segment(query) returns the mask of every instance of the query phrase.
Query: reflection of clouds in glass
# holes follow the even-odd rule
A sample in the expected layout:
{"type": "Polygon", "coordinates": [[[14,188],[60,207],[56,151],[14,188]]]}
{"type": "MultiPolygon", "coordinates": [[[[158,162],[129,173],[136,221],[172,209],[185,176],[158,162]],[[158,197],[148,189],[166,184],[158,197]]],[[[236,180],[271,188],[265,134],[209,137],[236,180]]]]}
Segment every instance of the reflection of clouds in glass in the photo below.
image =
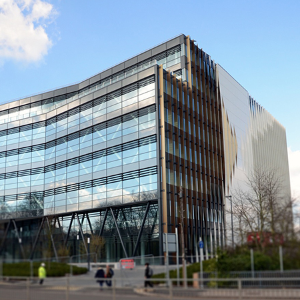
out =
{"type": "Polygon", "coordinates": [[[81,202],[79,203],[79,207],[80,211],[82,209],[88,209],[92,208],[92,201],[88,201],[86,202],[81,202]]]}
{"type": "MultiPolygon", "coordinates": [[[[153,199],[157,199],[157,175],[148,175],[150,176],[145,176],[107,184],[94,187],[51,196],[45,198],[44,208],[44,214],[49,214],[55,205],[55,213],[66,211],[75,211],[79,209],[87,209],[105,206],[110,205],[108,206],[118,205],[122,203],[127,203],[141,201],[145,201],[153,199]]],[[[57,184],[53,183],[49,184],[53,187],[61,187],[67,185],[64,181],[57,184]]],[[[8,206],[7,210],[14,211],[17,203],[11,202],[8,206]]],[[[41,207],[44,205],[40,202],[40,198],[35,200],[37,207],[41,207]]]]}
{"type": "Polygon", "coordinates": [[[101,186],[94,187],[94,192],[95,190],[94,194],[95,192],[98,193],[106,193],[106,186],[103,185],[101,186]]]}
{"type": "Polygon", "coordinates": [[[54,183],[55,187],[62,187],[67,185],[68,184],[64,181],[60,181],[62,182],[56,182],[54,183]]]}
{"type": "Polygon", "coordinates": [[[131,189],[123,189],[123,194],[124,196],[132,194],[130,190],[131,189]]]}
{"type": "Polygon", "coordinates": [[[84,189],[80,189],[82,190],[79,190],[79,197],[82,197],[91,195],[91,194],[88,190],[84,189]]]}
{"type": "Polygon", "coordinates": [[[146,128],[145,129],[141,127],[140,126],[140,130],[143,130],[143,133],[146,137],[146,135],[150,135],[153,134],[153,130],[155,133],[156,128],[155,125],[154,127],[146,128]]]}
{"type": "Polygon", "coordinates": [[[107,190],[107,198],[119,196],[122,196],[122,189],[115,190],[111,189],[107,190]]]}

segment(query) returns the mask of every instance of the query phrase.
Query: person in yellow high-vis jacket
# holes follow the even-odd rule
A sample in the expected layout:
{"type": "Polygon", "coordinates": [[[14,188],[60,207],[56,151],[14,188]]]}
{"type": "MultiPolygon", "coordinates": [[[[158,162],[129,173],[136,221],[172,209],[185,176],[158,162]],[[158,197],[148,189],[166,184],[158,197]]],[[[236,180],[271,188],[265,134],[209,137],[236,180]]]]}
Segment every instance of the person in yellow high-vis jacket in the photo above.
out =
{"type": "Polygon", "coordinates": [[[40,284],[43,284],[43,282],[46,277],[46,272],[45,265],[46,264],[42,263],[38,270],[38,275],[40,280],[40,284]]]}

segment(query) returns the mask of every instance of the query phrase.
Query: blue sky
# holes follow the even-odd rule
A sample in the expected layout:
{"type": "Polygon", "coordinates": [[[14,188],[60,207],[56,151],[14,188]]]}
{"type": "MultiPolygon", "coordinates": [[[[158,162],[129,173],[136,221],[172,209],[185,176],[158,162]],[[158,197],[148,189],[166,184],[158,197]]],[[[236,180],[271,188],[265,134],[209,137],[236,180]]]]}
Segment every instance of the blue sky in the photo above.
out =
{"type": "Polygon", "coordinates": [[[292,189],[300,193],[300,143],[298,131],[300,127],[299,108],[300,93],[299,89],[300,51],[300,23],[299,19],[300,1],[257,0],[247,1],[240,0],[190,1],[108,1],[50,0],[19,0],[18,8],[13,0],[4,0],[0,4],[0,103],[24,97],[81,81],[140,52],[152,47],[181,33],[189,35],[198,42],[199,46],[224,68],[264,107],[286,128],[290,162],[292,189]]]}

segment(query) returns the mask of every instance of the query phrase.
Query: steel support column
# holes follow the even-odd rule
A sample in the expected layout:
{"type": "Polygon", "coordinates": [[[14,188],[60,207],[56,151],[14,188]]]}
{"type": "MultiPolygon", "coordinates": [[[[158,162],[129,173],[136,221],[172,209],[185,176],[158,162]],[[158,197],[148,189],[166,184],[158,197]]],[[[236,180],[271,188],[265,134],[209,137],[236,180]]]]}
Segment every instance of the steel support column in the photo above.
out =
{"type": "Polygon", "coordinates": [[[76,214],[76,218],[78,223],[79,228],[82,238],[84,246],[85,249],[87,254],[88,254],[88,251],[86,243],[84,237],[81,224],[79,218],[78,214],[76,214]]]}
{"type": "Polygon", "coordinates": [[[121,207],[122,214],[124,218],[125,222],[125,226],[128,232],[127,233],[128,237],[129,236],[131,235],[131,231],[128,225],[128,222],[125,214],[122,208],[121,207]]]}
{"type": "Polygon", "coordinates": [[[82,218],[81,222],[81,226],[83,226],[84,221],[85,217],[86,214],[84,212],[82,218]]]}
{"type": "Polygon", "coordinates": [[[6,228],[3,239],[1,244],[0,251],[0,256],[2,252],[4,247],[5,242],[9,229],[11,225],[11,219],[10,219],[6,228]]]}
{"type": "Polygon", "coordinates": [[[132,256],[135,256],[136,252],[138,248],[139,243],[141,238],[142,233],[145,222],[150,206],[150,202],[148,202],[146,208],[145,214],[143,218],[141,226],[139,231],[138,236],[133,254],[132,256]]]}
{"type": "Polygon", "coordinates": [[[104,218],[101,229],[100,228],[99,236],[102,236],[103,235],[104,227],[107,217],[108,213],[108,209],[106,209],[105,213],[104,218]]]}
{"type": "Polygon", "coordinates": [[[66,246],[69,236],[72,225],[72,224],[74,217],[74,213],[72,213],[72,215],[70,223],[68,230],[68,232],[66,238],[64,242],[64,248],[66,246]]]}
{"type": "Polygon", "coordinates": [[[51,227],[50,226],[48,217],[46,217],[47,224],[50,235],[51,240],[53,248],[54,254],[56,258],[57,261],[58,259],[57,253],[53,237],[51,230],[51,227]]]}
{"type": "Polygon", "coordinates": [[[90,220],[88,213],[86,213],[86,217],[91,231],[92,236],[94,234],[93,231],[90,220]]]}
{"type": "Polygon", "coordinates": [[[30,257],[30,261],[33,257],[34,253],[38,240],[38,239],[40,235],[40,233],[43,227],[45,217],[43,217],[41,223],[40,228],[39,226],[38,232],[36,236],[36,238],[34,242],[32,250],[29,259],[30,257]]]}
{"type": "Polygon", "coordinates": [[[115,216],[113,211],[111,207],[110,209],[111,213],[116,227],[120,240],[122,247],[126,257],[128,257],[128,255],[124,244],[119,230],[115,216]]]}
{"type": "Polygon", "coordinates": [[[58,216],[56,219],[61,233],[62,237],[62,241],[64,241],[64,236],[63,229],[60,223],[59,218],[58,216]]]}

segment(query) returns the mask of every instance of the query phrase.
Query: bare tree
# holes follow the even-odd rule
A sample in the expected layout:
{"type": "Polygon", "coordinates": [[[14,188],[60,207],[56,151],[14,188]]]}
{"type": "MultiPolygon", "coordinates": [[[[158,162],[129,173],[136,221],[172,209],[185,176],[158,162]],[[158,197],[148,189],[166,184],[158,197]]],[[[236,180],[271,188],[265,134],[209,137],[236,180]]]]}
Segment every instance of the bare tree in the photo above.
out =
{"type": "Polygon", "coordinates": [[[283,187],[280,178],[274,170],[270,170],[256,169],[247,179],[247,190],[239,188],[234,191],[232,198],[234,225],[234,231],[239,243],[244,244],[249,233],[252,237],[257,248],[263,252],[267,243],[266,239],[274,243],[279,237],[283,236],[286,241],[293,236],[293,225],[292,208],[293,202],[289,195],[284,195],[282,191],[283,187]]]}
{"type": "MultiPolygon", "coordinates": [[[[99,258],[103,258],[104,254],[103,255],[104,247],[106,242],[104,238],[102,236],[94,235],[96,234],[92,235],[91,236],[91,245],[90,243],[91,250],[90,248],[91,253],[96,253],[97,257],[99,258]]],[[[95,256],[95,260],[96,262],[96,258],[95,256]]]]}

